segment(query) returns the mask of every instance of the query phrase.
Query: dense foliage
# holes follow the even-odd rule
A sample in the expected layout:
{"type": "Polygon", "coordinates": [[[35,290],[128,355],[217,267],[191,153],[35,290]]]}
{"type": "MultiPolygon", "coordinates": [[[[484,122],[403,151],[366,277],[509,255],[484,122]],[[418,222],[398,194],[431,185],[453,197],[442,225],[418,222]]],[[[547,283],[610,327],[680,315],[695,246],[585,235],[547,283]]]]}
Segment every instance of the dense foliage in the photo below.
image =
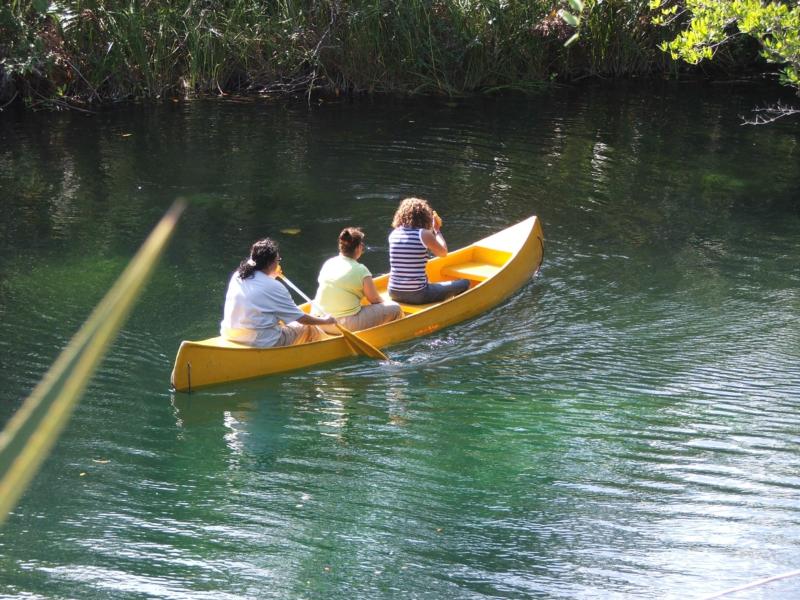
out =
{"type": "MultiPolygon", "coordinates": [[[[796,89],[800,96],[800,4],[783,1],[765,2],[761,0],[682,0],[678,3],[662,0],[651,0],[651,8],[661,11],[653,21],[664,25],[687,17],[688,25],[678,33],[674,39],[661,44],[661,49],[670,53],[671,57],[695,64],[714,59],[720,50],[743,37],[756,41],[763,59],[781,66],[780,81],[796,89]]],[[[781,117],[799,113],[799,109],[778,104],[757,110],[756,118],[750,122],[756,124],[771,121],[781,117]]]]}
{"type": "MultiPolygon", "coordinates": [[[[718,0],[685,0],[685,11],[690,15],[688,27],[680,32],[672,41],[663,43],[661,47],[675,59],[679,58],[691,63],[696,64],[705,59],[712,59],[720,46],[741,35],[747,35],[758,40],[764,59],[782,65],[781,81],[800,89],[800,5],[783,2],[763,2],[759,0],[734,0],[722,2],[718,0]]],[[[657,18],[658,22],[667,22],[667,18],[674,14],[676,19],[681,15],[678,4],[664,6],[661,0],[653,0],[652,7],[661,9],[662,15],[657,18]]]]}
{"type": "Polygon", "coordinates": [[[561,17],[571,5],[565,0],[53,0],[12,0],[0,7],[0,101],[21,97],[32,104],[67,102],[73,105],[127,98],[185,97],[207,93],[256,92],[425,92],[449,94],[510,89],[532,89],[551,79],[568,80],[589,76],[619,77],[670,72],[676,65],[658,45],[676,32],[652,22],[662,7],[647,0],[589,0],[580,4],[581,16],[571,25],[561,17]]]}

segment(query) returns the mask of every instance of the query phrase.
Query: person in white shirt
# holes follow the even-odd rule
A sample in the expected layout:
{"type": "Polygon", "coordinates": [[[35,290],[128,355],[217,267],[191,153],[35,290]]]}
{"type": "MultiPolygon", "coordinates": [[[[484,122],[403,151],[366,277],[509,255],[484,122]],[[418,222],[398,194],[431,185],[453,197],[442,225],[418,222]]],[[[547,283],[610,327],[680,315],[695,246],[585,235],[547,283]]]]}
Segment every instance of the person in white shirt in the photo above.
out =
{"type": "Polygon", "coordinates": [[[332,316],[316,317],[305,313],[298,308],[285,286],[276,280],[280,272],[280,257],[277,244],[269,238],[263,238],[252,245],[249,257],[243,260],[230,279],[226,296],[223,319],[220,325],[220,335],[233,342],[260,347],[285,346],[315,341],[323,338],[324,334],[317,326],[334,324],[336,320],[332,316]]]}

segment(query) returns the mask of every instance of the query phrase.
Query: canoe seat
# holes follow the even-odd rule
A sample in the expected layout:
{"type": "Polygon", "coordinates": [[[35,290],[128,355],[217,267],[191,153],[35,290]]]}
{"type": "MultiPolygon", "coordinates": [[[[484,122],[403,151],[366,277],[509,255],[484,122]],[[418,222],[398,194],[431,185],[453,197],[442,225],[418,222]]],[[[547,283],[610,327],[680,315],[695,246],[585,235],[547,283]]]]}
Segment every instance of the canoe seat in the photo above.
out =
{"type": "Polygon", "coordinates": [[[434,303],[417,305],[398,303],[402,309],[404,314],[407,315],[414,314],[421,311],[436,305],[440,304],[440,302],[436,302],[434,303]]]}
{"type": "Polygon", "coordinates": [[[447,266],[442,268],[441,274],[447,277],[467,279],[473,281],[482,282],[496,274],[501,267],[491,264],[480,262],[466,262],[447,266]]]}
{"type": "MultiPolygon", "coordinates": [[[[427,304],[416,305],[400,303],[398,303],[402,310],[404,315],[411,315],[441,303],[438,302],[427,304]]],[[[386,301],[392,301],[387,291],[382,291],[384,292],[379,292],[380,296],[386,301]]]]}

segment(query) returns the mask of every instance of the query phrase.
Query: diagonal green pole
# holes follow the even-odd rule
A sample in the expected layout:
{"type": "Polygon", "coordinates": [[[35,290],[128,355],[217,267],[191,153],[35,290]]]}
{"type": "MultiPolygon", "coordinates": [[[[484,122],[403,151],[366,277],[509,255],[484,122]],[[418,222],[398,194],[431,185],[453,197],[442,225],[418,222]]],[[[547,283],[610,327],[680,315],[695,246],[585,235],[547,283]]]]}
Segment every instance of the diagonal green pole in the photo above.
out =
{"type": "Polygon", "coordinates": [[[74,408],[105,353],[126,319],[173,232],[186,204],[180,198],[169,209],[107,294],[100,302],[17,412],[13,415],[0,435],[0,525],[5,520],[49,453],[69,419],[74,408]]]}

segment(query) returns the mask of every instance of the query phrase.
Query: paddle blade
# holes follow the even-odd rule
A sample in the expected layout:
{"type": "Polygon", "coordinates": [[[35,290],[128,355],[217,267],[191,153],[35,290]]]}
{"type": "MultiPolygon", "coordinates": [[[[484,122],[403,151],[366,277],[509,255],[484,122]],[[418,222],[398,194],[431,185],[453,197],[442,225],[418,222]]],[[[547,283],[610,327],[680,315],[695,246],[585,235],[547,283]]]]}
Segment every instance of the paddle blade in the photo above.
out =
{"type": "Polygon", "coordinates": [[[379,349],[370,344],[347,329],[337,324],[340,331],[345,339],[350,345],[354,349],[360,354],[372,358],[383,360],[388,360],[388,356],[379,349]]]}

